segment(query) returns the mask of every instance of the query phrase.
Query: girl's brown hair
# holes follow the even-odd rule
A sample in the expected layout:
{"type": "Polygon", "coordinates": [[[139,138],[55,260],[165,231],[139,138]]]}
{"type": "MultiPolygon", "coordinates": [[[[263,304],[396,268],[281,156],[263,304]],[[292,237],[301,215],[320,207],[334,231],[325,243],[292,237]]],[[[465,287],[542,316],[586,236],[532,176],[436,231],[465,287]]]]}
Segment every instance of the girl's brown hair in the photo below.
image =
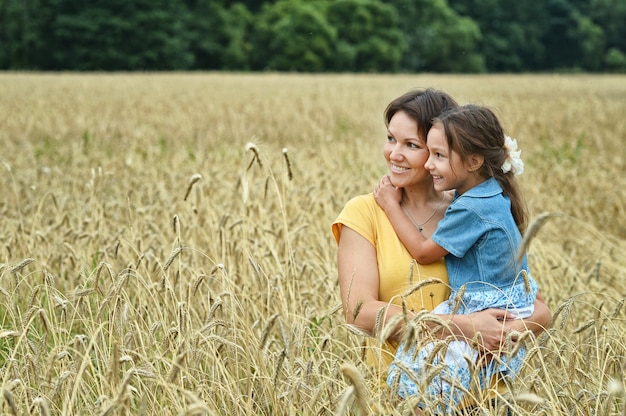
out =
{"type": "Polygon", "coordinates": [[[515,221],[521,232],[525,231],[528,216],[526,206],[513,172],[503,173],[502,166],[508,156],[505,147],[505,133],[496,115],[488,108],[471,104],[450,109],[438,116],[434,122],[441,122],[444,127],[444,131],[450,150],[459,154],[463,161],[467,161],[468,157],[473,154],[482,155],[484,159],[483,164],[477,172],[481,177],[488,178],[493,177],[499,182],[504,194],[511,200],[511,210],[515,221]]]}

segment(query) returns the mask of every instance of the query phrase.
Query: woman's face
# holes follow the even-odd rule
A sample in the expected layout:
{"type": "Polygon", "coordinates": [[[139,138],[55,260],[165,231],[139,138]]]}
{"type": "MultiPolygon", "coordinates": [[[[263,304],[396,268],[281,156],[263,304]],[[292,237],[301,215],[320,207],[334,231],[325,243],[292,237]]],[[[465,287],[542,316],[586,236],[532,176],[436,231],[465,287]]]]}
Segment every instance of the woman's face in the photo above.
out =
{"type": "Polygon", "coordinates": [[[429,154],[426,144],[422,139],[418,137],[418,129],[417,122],[408,116],[405,112],[399,111],[393,115],[388,126],[388,139],[383,148],[383,152],[389,168],[389,174],[391,182],[394,186],[404,188],[417,184],[425,180],[432,182],[431,176],[424,166],[429,154]]]}

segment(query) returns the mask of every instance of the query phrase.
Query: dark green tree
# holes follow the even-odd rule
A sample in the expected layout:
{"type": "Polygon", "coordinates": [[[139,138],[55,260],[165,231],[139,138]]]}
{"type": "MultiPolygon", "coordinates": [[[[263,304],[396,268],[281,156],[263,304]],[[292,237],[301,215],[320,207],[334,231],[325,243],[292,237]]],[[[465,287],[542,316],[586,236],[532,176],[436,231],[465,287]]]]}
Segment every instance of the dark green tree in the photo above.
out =
{"type": "Polygon", "coordinates": [[[605,39],[605,34],[602,28],[593,22],[591,18],[585,16],[579,12],[575,12],[577,40],[580,45],[581,55],[579,64],[585,71],[598,71],[603,69],[606,44],[605,39]]]}
{"type": "Polygon", "coordinates": [[[253,13],[257,13],[261,9],[264,4],[268,4],[273,3],[276,1],[274,0],[239,0],[238,2],[245,6],[245,7],[253,13]]]}
{"type": "Polygon", "coordinates": [[[101,70],[177,70],[190,68],[194,56],[189,52],[186,28],[189,16],[183,3],[177,1],[159,0],[99,0],[88,2],[77,0],[49,0],[56,15],[50,25],[50,47],[52,51],[52,67],[48,69],[101,70]]]}
{"type": "Polygon", "coordinates": [[[193,17],[189,25],[189,36],[191,40],[190,50],[195,58],[195,69],[215,69],[246,70],[250,69],[250,56],[252,45],[250,38],[252,30],[253,16],[243,3],[236,3],[228,7],[215,0],[198,0],[188,4],[190,12],[193,17]]]}
{"type": "Polygon", "coordinates": [[[0,1],[0,69],[11,69],[25,67],[26,61],[24,40],[27,27],[22,16],[23,11],[22,3],[15,1],[6,1],[0,1]]]}
{"type": "Polygon", "coordinates": [[[408,71],[467,72],[483,72],[485,68],[484,59],[479,48],[482,37],[479,27],[472,19],[460,15],[450,8],[446,0],[388,0],[387,2],[395,7],[400,17],[400,27],[408,44],[407,52],[403,55],[402,68],[408,71]]]}
{"type": "Polygon", "coordinates": [[[583,54],[582,46],[579,42],[578,27],[578,23],[576,11],[568,0],[548,0],[546,3],[547,25],[542,41],[546,49],[545,65],[546,69],[565,69],[582,68],[581,62],[581,58],[583,54]]]}
{"type": "Polygon", "coordinates": [[[622,0],[409,0],[110,0],[0,0],[0,69],[81,70],[167,70],[202,69],[233,70],[366,71],[510,72],[564,70],[603,71],[626,71],[626,1],[622,0]]]}
{"type": "Polygon", "coordinates": [[[613,72],[617,72],[626,73],[626,54],[625,54],[616,48],[612,48],[607,51],[604,60],[604,67],[606,71],[613,72]]]}
{"type": "Polygon", "coordinates": [[[45,69],[50,59],[50,52],[48,45],[50,27],[54,14],[46,1],[36,0],[23,1],[19,0],[0,0],[0,69],[45,69]]]}
{"type": "MultiPolygon", "coordinates": [[[[589,16],[604,32],[605,45],[604,58],[605,68],[613,71],[620,67],[620,56],[626,56],[626,2],[622,0],[585,0],[589,2],[589,9],[580,11],[586,16],[589,16]]],[[[626,70],[626,66],[622,66],[621,72],[626,70]]]]}
{"type": "Polygon", "coordinates": [[[544,1],[528,0],[505,1],[499,0],[458,0],[450,3],[452,7],[461,15],[469,17],[479,25],[482,35],[480,49],[483,53],[486,65],[488,71],[507,72],[515,72],[542,69],[545,53],[543,43],[543,36],[546,30],[546,13],[544,1]]]}
{"type": "Polygon", "coordinates": [[[328,5],[326,12],[327,19],[337,32],[336,54],[333,69],[339,71],[366,71],[389,72],[398,70],[403,54],[406,49],[406,43],[398,26],[399,20],[396,10],[392,6],[373,0],[335,0],[328,5]]]}
{"type": "Polygon", "coordinates": [[[335,30],[328,22],[319,6],[313,2],[293,0],[286,0],[271,4],[265,4],[256,19],[256,24],[254,32],[253,69],[264,70],[318,72],[331,67],[337,35],[335,30]]]}

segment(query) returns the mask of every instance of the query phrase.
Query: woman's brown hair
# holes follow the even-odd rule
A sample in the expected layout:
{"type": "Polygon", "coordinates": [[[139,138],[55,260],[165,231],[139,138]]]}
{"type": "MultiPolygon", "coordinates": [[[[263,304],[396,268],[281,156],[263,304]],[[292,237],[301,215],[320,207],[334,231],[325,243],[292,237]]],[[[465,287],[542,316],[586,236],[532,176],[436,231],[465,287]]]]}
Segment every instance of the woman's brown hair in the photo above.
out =
{"type": "Polygon", "coordinates": [[[425,142],[427,137],[428,132],[432,126],[433,120],[445,111],[458,106],[457,102],[445,92],[430,88],[423,90],[416,90],[410,91],[390,102],[384,111],[385,125],[388,126],[391,119],[397,112],[403,112],[417,123],[418,129],[418,137],[425,142]]]}

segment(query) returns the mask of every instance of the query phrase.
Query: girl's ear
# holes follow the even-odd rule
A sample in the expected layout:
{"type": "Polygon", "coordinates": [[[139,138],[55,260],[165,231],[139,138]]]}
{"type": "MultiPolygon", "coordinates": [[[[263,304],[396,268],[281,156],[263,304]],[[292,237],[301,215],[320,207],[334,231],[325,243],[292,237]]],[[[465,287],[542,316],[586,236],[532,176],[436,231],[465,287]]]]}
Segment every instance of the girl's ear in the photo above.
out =
{"type": "Polygon", "coordinates": [[[484,156],[483,156],[479,154],[471,154],[467,160],[467,164],[469,172],[474,172],[479,170],[482,166],[484,162],[484,156]]]}

